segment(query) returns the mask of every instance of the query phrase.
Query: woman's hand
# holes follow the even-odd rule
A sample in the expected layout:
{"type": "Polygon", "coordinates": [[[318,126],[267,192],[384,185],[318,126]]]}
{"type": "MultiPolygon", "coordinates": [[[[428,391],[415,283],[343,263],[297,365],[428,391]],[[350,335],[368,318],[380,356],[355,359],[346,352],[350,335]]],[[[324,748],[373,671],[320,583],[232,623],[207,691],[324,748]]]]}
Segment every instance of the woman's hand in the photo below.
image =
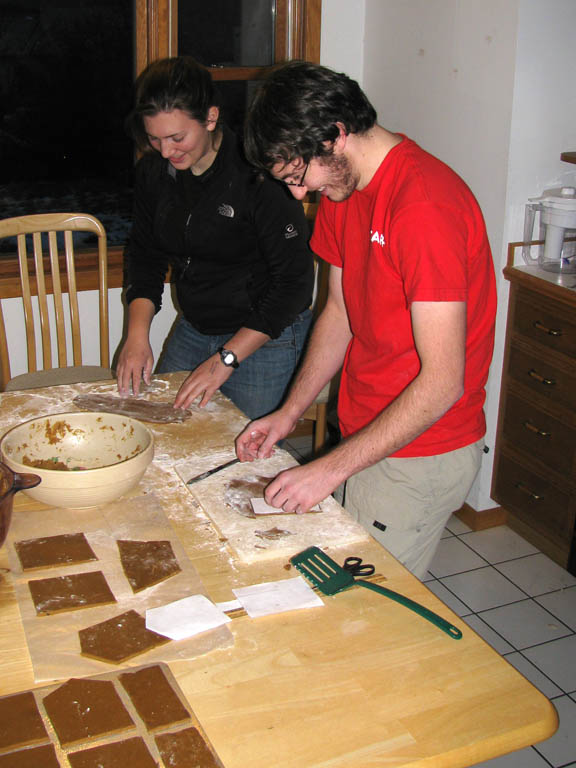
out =
{"type": "Polygon", "coordinates": [[[198,366],[186,379],[177,393],[174,403],[174,408],[189,408],[196,399],[200,398],[198,405],[203,408],[210,400],[213,395],[232,375],[234,369],[221,362],[220,353],[216,353],[198,366]]]}
{"type": "Polygon", "coordinates": [[[154,360],[152,349],[147,338],[137,341],[128,339],[122,349],[119,358],[117,369],[117,381],[119,393],[124,396],[133,393],[135,397],[139,394],[140,384],[142,379],[146,384],[150,383],[154,360]]]}

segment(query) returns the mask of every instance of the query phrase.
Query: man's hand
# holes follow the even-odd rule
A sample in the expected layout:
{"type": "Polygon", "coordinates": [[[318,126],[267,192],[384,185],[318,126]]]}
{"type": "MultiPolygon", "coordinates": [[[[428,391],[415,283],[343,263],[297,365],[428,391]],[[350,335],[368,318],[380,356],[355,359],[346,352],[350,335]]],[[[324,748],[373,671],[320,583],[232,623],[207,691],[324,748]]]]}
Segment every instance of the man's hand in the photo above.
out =
{"type": "Polygon", "coordinates": [[[196,399],[200,398],[199,406],[204,407],[210,400],[216,390],[229,379],[235,369],[225,366],[221,361],[219,352],[200,364],[186,379],[177,393],[174,403],[174,408],[188,409],[196,399]]]}
{"type": "Polygon", "coordinates": [[[279,410],[248,424],[242,433],[236,438],[236,453],[241,462],[271,457],[276,443],[288,435],[294,427],[295,420],[279,410]]]}
{"type": "Polygon", "coordinates": [[[328,497],[340,483],[340,479],[335,477],[328,469],[325,462],[321,459],[296,467],[280,472],[267,487],[264,494],[265,501],[271,506],[280,508],[289,513],[304,513],[328,497]]]}

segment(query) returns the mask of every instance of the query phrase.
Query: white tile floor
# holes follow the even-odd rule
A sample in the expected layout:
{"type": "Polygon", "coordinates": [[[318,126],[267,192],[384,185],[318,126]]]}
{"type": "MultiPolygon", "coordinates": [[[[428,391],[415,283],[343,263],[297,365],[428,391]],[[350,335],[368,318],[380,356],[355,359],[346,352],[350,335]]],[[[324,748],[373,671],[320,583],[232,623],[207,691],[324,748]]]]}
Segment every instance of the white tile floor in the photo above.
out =
{"type": "MultiPolygon", "coordinates": [[[[560,723],[557,733],[548,740],[500,758],[477,764],[476,768],[576,768],[576,579],[506,526],[475,532],[454,516],[450,521],[425,580],[430,589],[553,702],[558,712],[560,723]]],[[[286,448],[300,460],[309,457],[309,438],[301,438],[287,443],[286,448]]]]}

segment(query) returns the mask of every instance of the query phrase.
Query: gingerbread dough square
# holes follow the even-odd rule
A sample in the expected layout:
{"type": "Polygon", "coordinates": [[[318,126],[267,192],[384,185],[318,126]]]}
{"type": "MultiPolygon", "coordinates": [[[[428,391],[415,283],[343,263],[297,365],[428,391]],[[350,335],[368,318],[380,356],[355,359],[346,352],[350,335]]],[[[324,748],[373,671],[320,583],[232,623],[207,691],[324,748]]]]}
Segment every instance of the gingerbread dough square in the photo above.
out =
{"type": "Polygon", "coordinates": [[[82,751],[68,754],[68,759],[72,768],[158,768],[157,763],[152,757],[143,739],[139,737],[135,737],[126,740],[92,748],[82,751]]]}
{"type": "Polygon", "coordinates": [[[49,742],[49,737],[45,728],[34,696],[31,691],[20,693],[0,698],[0,753],[21,747],[49,742]]]}
{"type": "Polygon", "coordinates": [[[152,541],[118,540],[117,543],[123,570],[134,592],[136,593],[161,582],[181,571],[180,567],[173,551],[170,540],[152,541]]]}
{"type": "Polygon", "coordinates": [[[144,618],[133,609],[122,614],[100,623],[79,631],[81,653],[86,656],[110,663],[118,664],[165,643],[170,642],[170,639],[147,629],[144,618]]]}
{"type": "Polygon", "coordinates": [[[15,549],[23,569],[28,570],[82,563],[97,560],[97,558],[83,533],[74,533],[19,541],[15,543],[15,549]]]}
{"type": "Polygon", "coordinates": [[[171,768],[218,768],[222,765],[214,756],[200,732],[194,726],[180,731],[156,735],[155,740],[164,763],[171,768]]]}
{"type": "Polygon", "coordinates": [[[133,672],[127,672],[119,675],[120,682],[127,692],[136,710],[146,726],[148,731],[156,731],[162,728],[182,723],[190,719],[190,715],[178,696],[159,665],[156,665],[133,672]]]}
{"type": "Polygon", "coordinates": [[[107,680],[81,679],[72,678],[43,698],[43,702],[45,709],[57,735],[61,745],[65,747],[86,741],[94,737],[122,732],[134,727],[134,722],[121,700],[112,682],[107,680]]]}
{"type": "Polygon", "coordinates": [[[6,755],[0,756],[0,768],[60,768],[60,764],[56,755],[55,749],[53,745],[49,744],[43,746],[21,750],[6,755]]]}
{"type": "Polygon", "coordinates": [[[77,610],[117,602],[108,585],[102,571],[89,572],[58,577],[34,580],[29,581],[28,585],[36,611],[38,615],[48,615],[64,611],[77,610]]]}

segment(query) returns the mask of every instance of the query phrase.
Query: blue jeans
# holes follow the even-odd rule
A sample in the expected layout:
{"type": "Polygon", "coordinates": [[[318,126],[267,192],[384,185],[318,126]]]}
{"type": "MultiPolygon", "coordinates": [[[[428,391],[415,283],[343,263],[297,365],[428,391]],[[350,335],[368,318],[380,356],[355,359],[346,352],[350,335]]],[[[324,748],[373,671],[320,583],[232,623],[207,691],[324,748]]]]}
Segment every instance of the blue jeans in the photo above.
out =
{"type": "MultiPolygon", "coordinates": [[[[270,340],[242,362],[220,389],[228,397],[252,420],[276,410],[283,400],[299,361],[308,336],[312,317],[311,311],[307,310],[296,317],[294,323],[286,328],[278,338],[270,340]]],[[[227,343],[233,334],[207,335],[200,333],[181,316],[166,343],[157,368],[157,372],[191,371],[227,343]]]]}

